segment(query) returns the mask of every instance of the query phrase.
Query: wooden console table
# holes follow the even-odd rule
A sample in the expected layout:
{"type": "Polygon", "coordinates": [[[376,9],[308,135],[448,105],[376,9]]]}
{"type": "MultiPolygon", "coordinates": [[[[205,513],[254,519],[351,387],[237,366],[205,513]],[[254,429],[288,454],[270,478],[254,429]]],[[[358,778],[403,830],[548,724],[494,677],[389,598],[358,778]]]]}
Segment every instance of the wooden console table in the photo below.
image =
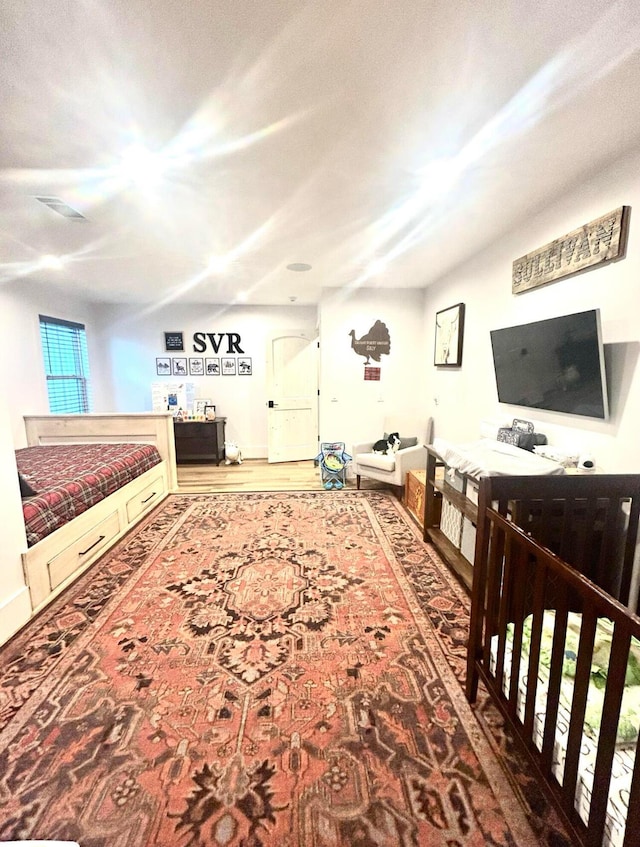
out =
{"type": "Polygon", "coordinates": [[[192,462],[215,462],[218,466],[225,457],[224,447],[226,417],[218,417],[213,421],[174,421],[174,432],[177,464],[192,462]]]}

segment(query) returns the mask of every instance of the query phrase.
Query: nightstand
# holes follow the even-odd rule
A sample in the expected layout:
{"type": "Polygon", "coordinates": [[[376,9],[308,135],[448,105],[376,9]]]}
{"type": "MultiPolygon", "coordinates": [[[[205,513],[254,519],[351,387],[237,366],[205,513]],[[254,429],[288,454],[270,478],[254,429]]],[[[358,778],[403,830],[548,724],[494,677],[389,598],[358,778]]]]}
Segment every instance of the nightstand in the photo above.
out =
{"type": "Polygon", "coordinates": [[[218,466],[225,457],[224,449],[226,417],[218,417],[213,421],[174,421],[174,432],[177,464],[192,462],[215,462],[218,466]]]}

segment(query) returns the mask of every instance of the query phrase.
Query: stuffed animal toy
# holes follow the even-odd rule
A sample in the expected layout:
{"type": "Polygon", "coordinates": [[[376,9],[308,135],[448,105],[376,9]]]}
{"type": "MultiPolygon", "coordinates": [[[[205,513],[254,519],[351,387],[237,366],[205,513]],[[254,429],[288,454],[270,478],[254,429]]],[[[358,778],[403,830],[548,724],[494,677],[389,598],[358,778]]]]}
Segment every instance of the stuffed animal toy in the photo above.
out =
{"type": "Polygon", "coordinates": [[[233,463],[242,464],[242,454],[240,449],[235,442],[230,441],[225,443],[225,464],[228,465],[233,463]]]}
{"type": "Polygon", "coordinates": [[[385,455],[389,452],[395,453],[398,451],[400,444],[400,440],[399,433],[392,433],[386,438],[381,439],[375,442],[372,448],[372,452],[385,455]]]}

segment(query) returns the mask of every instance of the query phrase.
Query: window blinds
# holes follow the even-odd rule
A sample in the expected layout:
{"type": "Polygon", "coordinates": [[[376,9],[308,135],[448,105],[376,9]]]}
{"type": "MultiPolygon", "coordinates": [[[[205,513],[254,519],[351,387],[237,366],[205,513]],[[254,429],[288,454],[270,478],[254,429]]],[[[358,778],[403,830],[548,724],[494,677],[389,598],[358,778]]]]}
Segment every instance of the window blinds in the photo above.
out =
{"type": "Polygon", "coordinates": [[[85,329],[84,325],[40,315],[40,330],[50,410],[52,414],[77,413],[87,413],[90,409],[90,396],[89,369],[85,329]]]}

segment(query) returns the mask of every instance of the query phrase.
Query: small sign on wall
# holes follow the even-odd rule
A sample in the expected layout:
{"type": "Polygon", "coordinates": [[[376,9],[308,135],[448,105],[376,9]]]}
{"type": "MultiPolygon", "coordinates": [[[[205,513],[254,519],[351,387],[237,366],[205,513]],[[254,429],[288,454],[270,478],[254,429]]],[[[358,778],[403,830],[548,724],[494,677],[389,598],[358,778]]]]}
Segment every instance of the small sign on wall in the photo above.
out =
{"type": "Polygon", "coordinates": [[[517,294],[560,279],[590,267],[624,257],[628,232],[629,206],[622,206],[603,216],[586,224],[546,245],[513,261],[512,280],[512,293],[517,294]]]}
{"type": "Polygon", "coordinates": [[[389,355],[390,351],[390,337],[388,327],[380,320],[376,320],[367,333],[359,338],[356,338],[355,331],[351,330],[349,334],[351,337],[351,347],[357,355],[363,356],[365,359],[364,365],[366,366],[370,364],[371,359],[380,363],[382,355],[389,355]]]}
{"type": "Polygon", "coordinates": [[[165,346],[165,351],[184,351],[183,332],[164,332],[165,346]]]}
{"type": "Polygon", "coordinates": [[[364,381],[380,381],[381,368],[377,367],[369,366],[365,366],[364,371],[364,381]]]}

